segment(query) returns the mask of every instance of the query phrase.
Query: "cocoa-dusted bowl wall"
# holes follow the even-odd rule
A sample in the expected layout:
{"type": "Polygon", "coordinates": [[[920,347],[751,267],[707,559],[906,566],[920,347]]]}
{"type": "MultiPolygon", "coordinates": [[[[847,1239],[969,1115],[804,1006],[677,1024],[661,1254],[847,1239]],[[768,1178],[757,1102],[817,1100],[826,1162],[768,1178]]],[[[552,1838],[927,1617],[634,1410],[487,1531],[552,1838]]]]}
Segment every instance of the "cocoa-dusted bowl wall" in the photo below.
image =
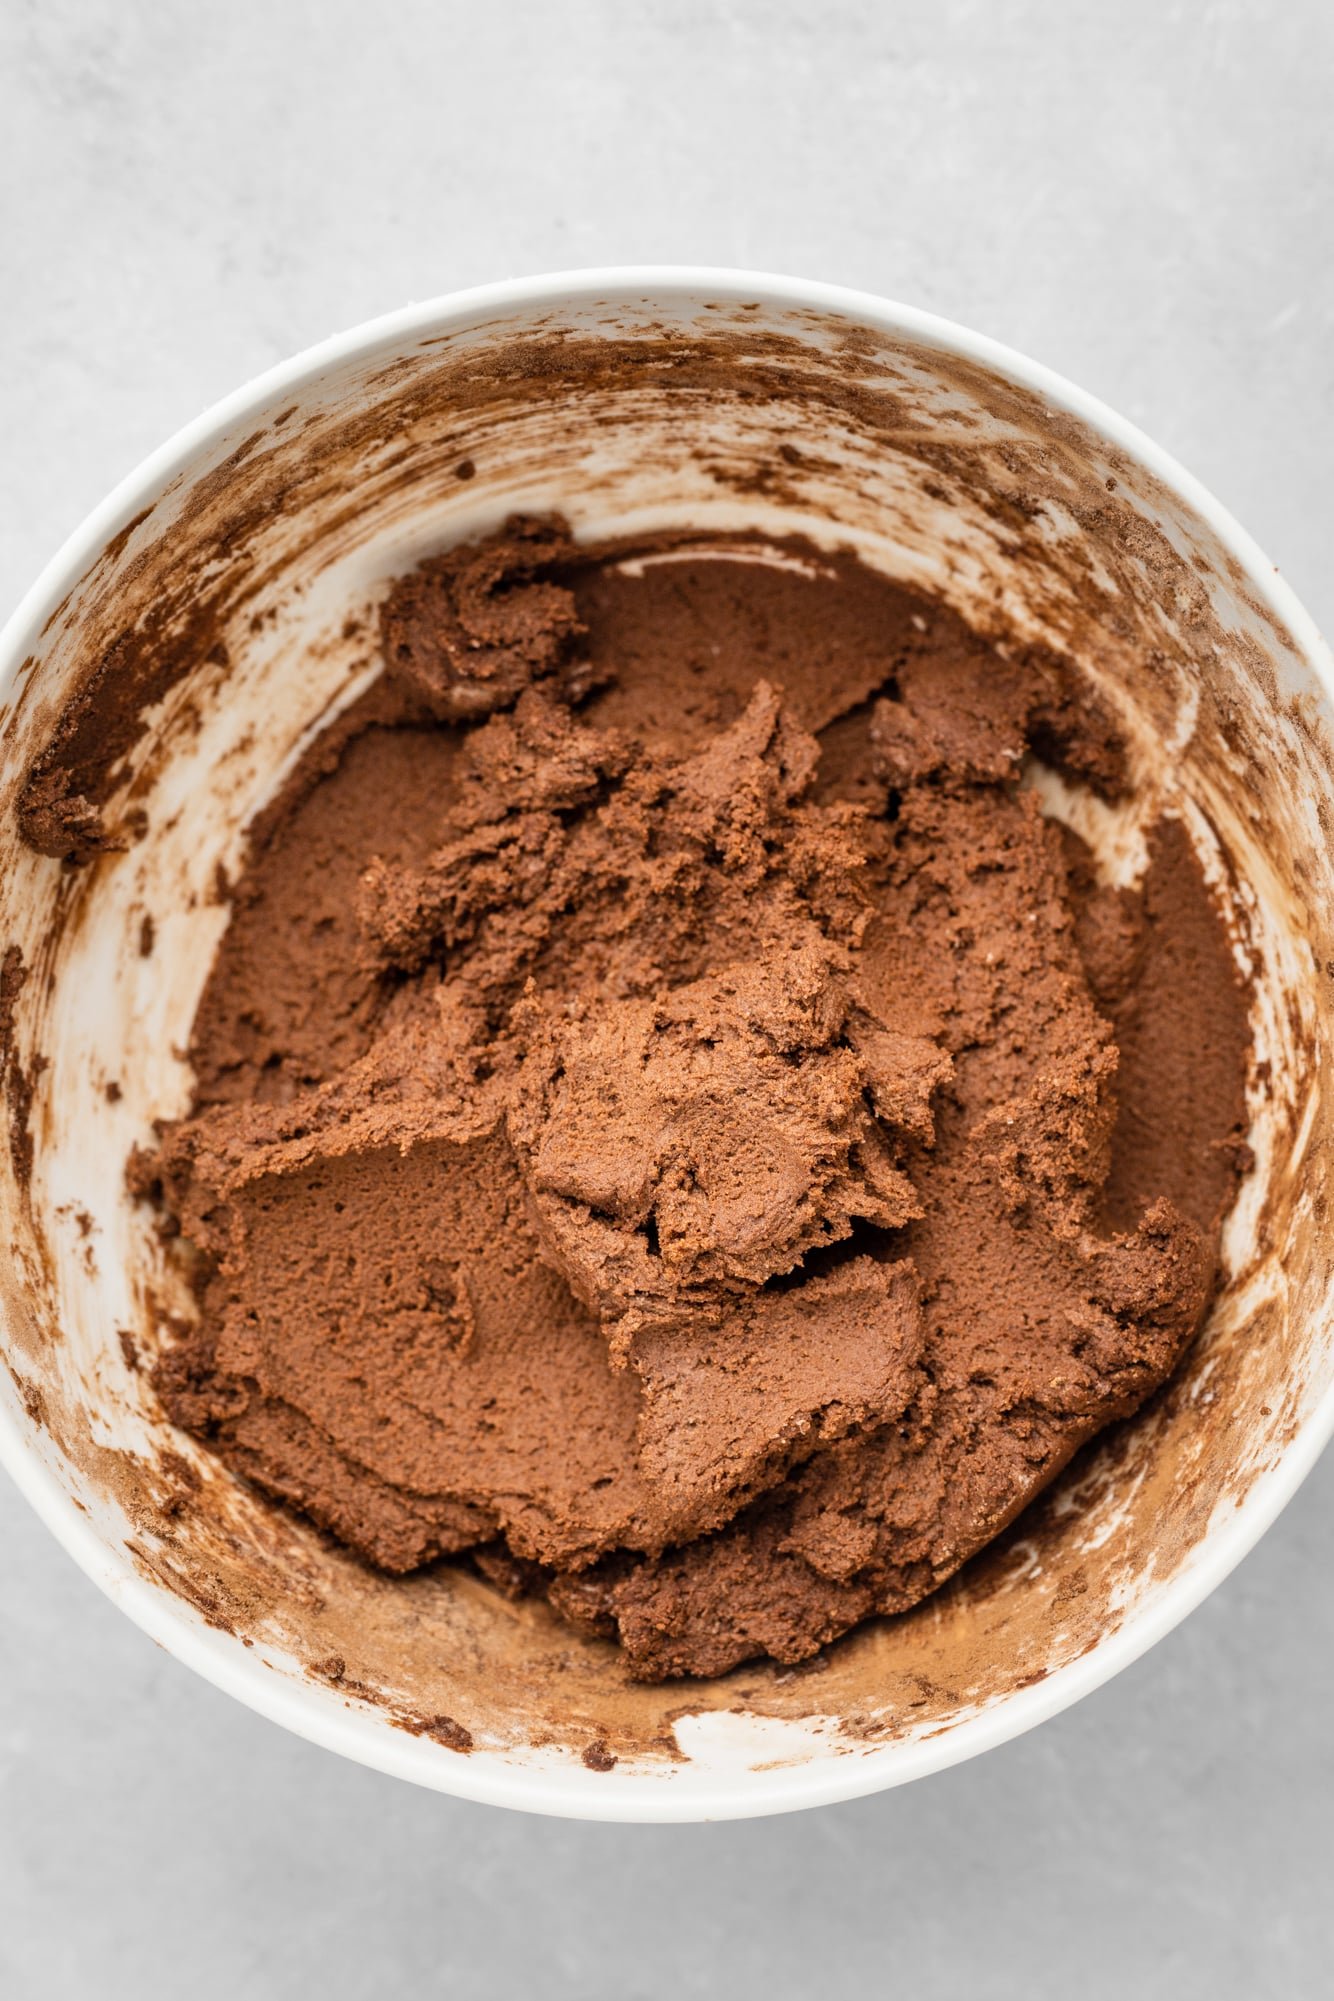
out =
{"type": "MultiPolygon", "coordinates": [[[[891,1784],[995,1742],[1098,1683],[1171,1625],[1252,1542],[1312,1460],[1334,1412],[1334,1272],[1326,1207],[1332,1124],[1327,1030],[1334,979],[1327,662],[1299,610],[1209,500],[1107,415],[1014,356],[903,310],[782,280],[613,274],[511,287],[399,316],[287,366],[184,434],[104,508],[17,615],[0,668],[0,917],[8,1136],[0,1165],[5,1230],[0,1446],[20,1482],[82,1564],[162,1642],[258,1709],[353,1756],[447,1790],[560,1812],[651,1818],[773,1811],[891,1784]],[[124,1191],[126,1154],[189,1100],[183,1050],[251,820],[316,731],[377,672],[374,605],[387,580],[422,555],[519,509],[559,507],[588,534],[658,523],[759,526],[848,544],[898,577],[945,596],[973,623],[1077,651],[1121,705],[1137,749],[1144,817],[1164,805],[1185,815],[1235,916],[1238,948],[1256,976],[1255,1170],[1228,1231],[1229,1282],[1183,1374],[1147,1411],[1097,1444],[1000,1542],[920,1610],[833,1646],[815,1674],[755,1666],[711,1684],[630,1685],[612,1648],[578,1639],[543,1606],[510,1604],[448,1565],[401,1583],[379,1578],[239,1485],[164,1423],[143,1371],[173,1314],[190,1310],[169,1251],[124,1191]],[[88,856],[75,867],[38,852],[63,814],[88,856]],[[609,1772],[581,1762],[594,1743],[615,1753],[609,1772]]],[[[1056,810],[1077,818],[1114,872],[1134,874],[1138,815],[1095,808],[1038,774],[1056,810]]]]}

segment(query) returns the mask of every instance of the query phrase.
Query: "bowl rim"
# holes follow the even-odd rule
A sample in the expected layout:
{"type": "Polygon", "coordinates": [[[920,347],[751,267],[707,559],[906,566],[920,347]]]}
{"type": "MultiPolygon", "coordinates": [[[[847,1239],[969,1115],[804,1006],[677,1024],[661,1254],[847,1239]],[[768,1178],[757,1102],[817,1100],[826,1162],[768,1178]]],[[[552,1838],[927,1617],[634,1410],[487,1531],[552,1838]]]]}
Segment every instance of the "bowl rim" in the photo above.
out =
{"type": "MultiPolygon", "coordinates": [[[[12,1409],[0,1404],[0,1465],[81,1570],[149,1636],[216,1687],[302,1738],[373,1768],[464,1799],[558,1816],[619,1822],[677,1822],[767,1815],[854,1799],[950,1767],[1016,1737],[1105,1684],[1165,1636],[1225,1579],[1287,1505],[1334,1432],[1333,1383],[1269,1469],[1260,1475],[1227,1521],[1209,1531],[1183,1568],[1089,1653],[930,1738],[891,1741],[856,1756],[813,1756],[799,1765],[692,1776],[691,1767],[667,1766],[662,1774],[589,1772],[576,1758],[558,1767],[525,1768],[482,1749],[466,1758],[388,1727],[375,1712],[336,1706],[324,1692],[267,1671],[258,1652],[206,1627],[197,1613],[164,1589],[150,1586],[106,1544],[37,1453],[12,1409]]],[[[1075,418],[1142,465],[1200,516],[1243,569],[1252,590],[1290,636],[1334,704],[1334,661],[1309,613],[1247,532],[1199,481],[1135,425],[1045,365],[949,319],[854,288],[739,268],[681,265],[630,265],[568,270],[456,290],[364,321],[264,371],[186,424],[128,474],[64,541],[0,630],[0,688],[32,650],[48,618],[109,541],[219,437],[280,395],[384,343],[461,330],[483,319],[513,313],[593,304],[712,301],[818,313],[896,335],[986,367],[1075,418]]]]}

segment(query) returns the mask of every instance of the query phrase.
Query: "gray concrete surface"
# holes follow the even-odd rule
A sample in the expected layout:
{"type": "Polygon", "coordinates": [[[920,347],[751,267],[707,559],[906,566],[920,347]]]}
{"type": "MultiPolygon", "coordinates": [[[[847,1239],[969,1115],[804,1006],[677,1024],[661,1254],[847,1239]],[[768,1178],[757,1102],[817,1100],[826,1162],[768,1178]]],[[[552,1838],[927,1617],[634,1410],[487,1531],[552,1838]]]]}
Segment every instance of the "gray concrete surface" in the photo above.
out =
{"type": "MultiPolygon", "coordinates": [[[[6,610],[65,533],[140,456],[220,393],[309,341],[406,300],[498,276],[597,262],[694,260],[796,271],[873,288],[950,314],[1028,350],[1105,396],[1183,458],[1247,523],[1329,630],[1334,621],[1329,464],[1334,404],[1334,14],[1318,0],[1300,4],[794,4],[794,0],[358,5],[239,0],[213,10],[159,0],[5,0],[0,17],[0,607],[6,610]]],[[[344,1765],[247,1714],[153,1648],[83,1581],[7,1485],[0,1496],[0,1992],[19,1997],[600,1996],[899,1994],[914,1996],[1316,1996],[1334,1984],[1331,1859],[1334,1458],[1326,1461],[1261,1548],[1201,1612],[1115,1685],[1025,1740],[916,1788],[786,1821],[675,1830],[584,1829],[455,1804],[344,1765]]]]}

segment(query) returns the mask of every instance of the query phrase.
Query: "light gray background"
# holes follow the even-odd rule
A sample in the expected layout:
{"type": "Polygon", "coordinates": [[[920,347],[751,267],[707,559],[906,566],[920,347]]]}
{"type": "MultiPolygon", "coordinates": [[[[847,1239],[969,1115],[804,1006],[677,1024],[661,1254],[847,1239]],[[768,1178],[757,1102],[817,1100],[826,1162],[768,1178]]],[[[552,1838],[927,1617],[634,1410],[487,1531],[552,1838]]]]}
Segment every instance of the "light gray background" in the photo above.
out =
{"type": "MultiPolygon", "coordinates": [[[[946,313],[1025,349],[1103,396],[1174,451],[1240,515],[1328,629],[1334,622],[1329,468],[1334,395],[1334,12],[1325,4],[848,4],[848,0],[419,4],[0,0],[0,610],[116,479],[202,406],[307,342],[406,301],[500,276],[613,261],[705,261],[797,272],[866,287],[946,313]]],[[[292,1740],[191,1677],[98,1597],[6,1485],[0,1493],[0,1985],[11,1996],[617,1996],[884,1992],[914,1996],[1306,1996],[1330,1991],[1334,1459],[1328,1459],[1244,1569],[1154,1654],[1078,1709],[981,1761],[891,1795],[787,1820],[705,1828],[622,1830],[529,1820],[416,1792],[292,1740]]]]}

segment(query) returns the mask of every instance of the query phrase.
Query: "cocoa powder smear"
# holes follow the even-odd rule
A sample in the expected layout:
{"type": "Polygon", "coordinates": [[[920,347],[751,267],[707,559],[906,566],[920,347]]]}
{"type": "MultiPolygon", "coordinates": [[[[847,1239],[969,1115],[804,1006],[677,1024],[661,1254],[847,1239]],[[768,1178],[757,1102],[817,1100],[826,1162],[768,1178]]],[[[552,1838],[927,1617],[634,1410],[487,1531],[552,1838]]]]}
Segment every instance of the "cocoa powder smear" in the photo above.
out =
{"type": "Polygon", "coordinates": [[[131,1173],[177,1229],[199,1298],[199,1324],[156,1365],[167,1410],[240,1473],[388,1572],[467,1559],[502,1591],[543,1593],[576,1626],[618,1639],[634,1677],[715,1674],[756,1655],[796,1663],[861,1620],[911,1607],[998,1533],[1097,1430],[1132,1411],[1169,1375],[1199,1326],[1215,1282],[1220,1226],[1244,1167],[1248,996],[1184,828],[1161,820],[1138,890],[1105,887],[1081,842],[1043,814],[1024,777],[1031,756],[1113,800],[1128,783],[1118,730],[1073,667],[1037,652],[992,649],[947,611],[843,556],[746,537],[575,546],[561,520],[514,519],[500,534],[433,559],[395,585],[381,612],[385,676],[322,736],[261,822],[194,1028],[195,1107],[131,1173]]]}

